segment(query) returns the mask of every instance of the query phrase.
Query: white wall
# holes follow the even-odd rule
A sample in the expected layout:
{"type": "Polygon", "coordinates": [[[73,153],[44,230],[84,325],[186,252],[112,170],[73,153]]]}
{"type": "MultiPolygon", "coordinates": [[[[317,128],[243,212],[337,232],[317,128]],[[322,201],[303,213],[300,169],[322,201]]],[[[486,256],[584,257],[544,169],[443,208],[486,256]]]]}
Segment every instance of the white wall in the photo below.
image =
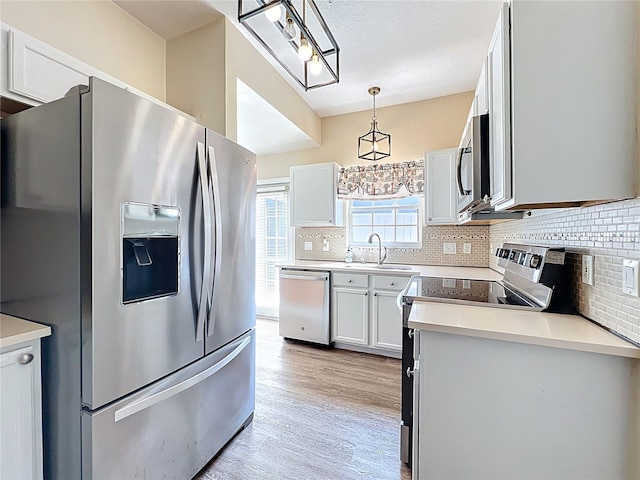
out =
{"type": "MultiPolygon", "coordinates": [[[[473,99],[474,91],[427,100],[377,109],[378,127],[382,132],[392,134],[392,155],[382,162],[398,162],[422,159],[425,151],[458,146],[462,132],[473,99]]],[[[258,178],[262,179],[288,176],[290,167],[296,165],[329,162],[336,162],[342,166],[348,166],[368,163],[357,158],[357,139],[370,129],[372,110],[322,118],[322,145],[318,148],[281,154],[262,156],[258,157],[258,178]]]]}
{"type": "Polygon", "coordinates": [[[226,136],[226,110],[225,39],[225,22],[222,18],[211,23],[173,39],[167,41],[166,50],[166,101],[171,105],[195,117],[198,122],[221,134],[226,136]]]}

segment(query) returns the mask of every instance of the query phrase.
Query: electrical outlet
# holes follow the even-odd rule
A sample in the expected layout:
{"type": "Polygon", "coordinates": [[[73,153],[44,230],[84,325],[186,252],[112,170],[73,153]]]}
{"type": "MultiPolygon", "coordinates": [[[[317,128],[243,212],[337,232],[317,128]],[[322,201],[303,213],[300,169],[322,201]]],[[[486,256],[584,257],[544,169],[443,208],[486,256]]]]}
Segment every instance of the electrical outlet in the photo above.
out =
{"type": "Polygon", "coordinates": [[[456,254],[456,243],[443,243],[443,253],[446,254],[456,254]]]}
{"type": "Polygon", "coordinates": [[[443,288],[456,288],[456,279],[444,278],[443,279],[443,288]]]}
{"type": "Polygon", "coordinates": [[[329,241],[327,239],[323,239],[323,251],[329,251],[330,249],[329,241]]]}
{"type": "Polygon", "coordinates": [[[304,250],[307,251],[312,251],[313,247],[313,246],[312,242],[308,241],[305,241],[304,244],[304,250]]]}
{"type": "Polygon", "coordinates": [[[463,253],[466,254],[471,254],[472,252],[472,248],[471,243],[464,243],[463,246],[463,253]]]}
{"type": "Polygon", "coordinates": [[[622,289],[623,293],[636,297],[640,296],[639,295],[639,290],[638,286],[639,280],[639,261],[637,260],[623,259],[623,276],[622,289]]]}
{"type": "Polygon", "coordinates": [[[593,267],[594,269],[593,256],[591,255],[582,255],[582,283],[589,285],[593,285],[593,267]]]}

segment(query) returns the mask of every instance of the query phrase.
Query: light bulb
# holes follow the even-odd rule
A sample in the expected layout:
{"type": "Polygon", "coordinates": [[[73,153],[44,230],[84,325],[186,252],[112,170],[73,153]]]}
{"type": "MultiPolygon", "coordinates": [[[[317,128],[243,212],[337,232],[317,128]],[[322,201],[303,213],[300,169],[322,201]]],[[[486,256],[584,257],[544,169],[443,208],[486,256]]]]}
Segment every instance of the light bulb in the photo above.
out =
{"type": "Polygon", "coordinates": [[[286,24],[284,28],[283,29],[283,33],[285,37],[288,41],[292,41],[296,39],[298,34],[297,30],[291,17],[287,17],[286,24]]]}
{"type": "Polygon", "coordinates": [[[310,63],[309,64],[309,70],[312,75],[319,75],[322,71],[322,65],[316,53],[313,53],[312,59],[310,63]]]}
{"type": "Polygon", "coordinates": [[[308,61],[312,57],[312,53],[313,53],[312,49],[309,45],[307,39],[303,38],[302,36],[300,45],[298,49],[298,54],[300,58],[304,61],[308,61]]]}
{"type": "Polygon", "coordinates": [[[283,9],[282,5],[278,4],[278,5],[273,6],[265,11],[265,14],[268,20],[275,23],[279,20],[284,12],[284,7],[283,9]]]}

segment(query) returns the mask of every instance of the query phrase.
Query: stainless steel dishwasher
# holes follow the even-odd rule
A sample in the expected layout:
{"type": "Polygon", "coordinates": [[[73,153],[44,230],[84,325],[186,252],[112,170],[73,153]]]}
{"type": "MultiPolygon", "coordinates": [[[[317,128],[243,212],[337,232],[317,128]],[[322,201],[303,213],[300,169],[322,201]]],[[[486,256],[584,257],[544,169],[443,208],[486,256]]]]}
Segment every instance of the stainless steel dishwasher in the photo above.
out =
{"type": "Polygon", "coordinates": [[[279,326],[279,335],[286,338],[306,341],[326,345],[330,345],[330,322],[329,318],[330,272],[312,271],[282,268],[279,275],[280,287],[279,326]]]}

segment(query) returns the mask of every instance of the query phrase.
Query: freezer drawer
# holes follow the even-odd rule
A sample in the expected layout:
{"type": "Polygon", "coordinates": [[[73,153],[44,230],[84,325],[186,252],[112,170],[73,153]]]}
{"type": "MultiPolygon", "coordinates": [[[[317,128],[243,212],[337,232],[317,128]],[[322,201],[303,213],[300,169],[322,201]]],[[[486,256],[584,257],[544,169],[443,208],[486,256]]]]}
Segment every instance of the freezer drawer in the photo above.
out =
{"type": "Polygon", "coordinates": [[[82,417],[83,452],[82,457],[83,478],[101,479],[148,478],[192,478],[233,436],[252,416],[255,405],[255,330],[251,331],[213,353],[131,396],[96,412],[84,411],[82,417]]]}
{"type": "Polygon", "coordinates": [[[279,335],[283,337],[301,340],[328,345],[330,341],[329,302],[329,272],[318,272],[282,269],[280,273],[279,335]]]}

